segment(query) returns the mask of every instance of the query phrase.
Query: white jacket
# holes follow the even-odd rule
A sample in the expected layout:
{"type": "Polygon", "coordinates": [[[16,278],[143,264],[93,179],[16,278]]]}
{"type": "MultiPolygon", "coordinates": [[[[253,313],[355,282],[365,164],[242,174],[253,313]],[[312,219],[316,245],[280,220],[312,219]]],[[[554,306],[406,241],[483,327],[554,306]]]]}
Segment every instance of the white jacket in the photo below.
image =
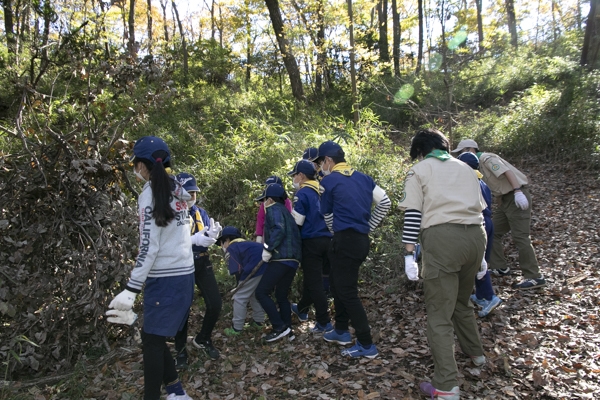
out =
{"type": "Polygon", "coordinates": [[[146,182],[138,200],[138,205],[140,237],[139,251],[135,267],[132,271],[127,287],[138,293],[148,277],[154,278],[185,275],[194,273],[194,264],[190,231],[190,219],[187,202],[191,197],[175,179],[174,183],[173,198],[170,205],[175,212],[175,218],[165,227],[157,226],[152,215],[153,203],[153,197],[150,182],[146,182]]]}

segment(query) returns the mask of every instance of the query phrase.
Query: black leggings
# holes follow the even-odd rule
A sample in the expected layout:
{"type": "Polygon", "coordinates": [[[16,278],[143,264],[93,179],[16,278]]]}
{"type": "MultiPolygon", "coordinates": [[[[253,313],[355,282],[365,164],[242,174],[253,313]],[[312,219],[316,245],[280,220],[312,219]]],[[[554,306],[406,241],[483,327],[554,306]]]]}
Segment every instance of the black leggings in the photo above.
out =
{"type": "Polygon", "coordinates": [[[144,400],[160,400],[161,396],[161,387],[163,383],[167,385],[178,381],[178,374],[175,368],[174,360],[166,343],[166,337],[147,333],[142,331],[143,354],[144,370],[144,400]]]}

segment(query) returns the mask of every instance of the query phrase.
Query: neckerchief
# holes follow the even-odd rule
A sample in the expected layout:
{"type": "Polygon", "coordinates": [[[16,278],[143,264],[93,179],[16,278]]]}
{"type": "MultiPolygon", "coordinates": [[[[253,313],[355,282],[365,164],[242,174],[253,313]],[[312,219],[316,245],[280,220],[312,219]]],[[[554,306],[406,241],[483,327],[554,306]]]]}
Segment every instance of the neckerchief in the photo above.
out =
{"type": "Polygon", "coordinates": [[[424,157],[424,159],[431,158],[436,158],[440,160],[441,161],[445,161],[451,158],[452,158],[447,151],[438,149],[435,149],[424,157]]]}
{"type": "Polygon", "coordinates": [[[482,179],[483,177],[482,173],[480,171],[476,170],[474,170],[478,178],[478,179],[482,179]]]}
{"type": "Polygon", "coordinates": [[[337,172],[345,176],[351,176],[355,170],[348,164],[345,162],[341,162],[336,164],[335,165],[331,171],[333,174],[333,172],[337,172]]]}
{"type": "Polygon", "coordinates": [[[300,186],[301,188],[308,187],[314,190],[318,193],[319,193],[319,182],[315,180],[310,180],[303,182],[300,186]]]}
{"type": "Polygon", "coordinates": [[[196,209],[190,209],[190,215],[191,233],[193,234],[198,232],[205,228],[204,227],[204,226],[199,208],[194,208],[196,209]]]}

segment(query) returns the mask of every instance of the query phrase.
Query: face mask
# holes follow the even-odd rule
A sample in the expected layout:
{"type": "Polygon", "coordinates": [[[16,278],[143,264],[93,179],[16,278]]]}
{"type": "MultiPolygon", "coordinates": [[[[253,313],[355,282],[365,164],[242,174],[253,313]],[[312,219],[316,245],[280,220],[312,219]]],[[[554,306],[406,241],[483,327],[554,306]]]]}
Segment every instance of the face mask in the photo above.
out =
{"type": "Polygon", "coordinates": [[[295,189],[299,189],[300,187],[300,183],[296,182],[295,178],[292,183],[292,184],[294,188],[295,189]]]}
{"type": "Polygon", "coordinates": [[[326,170],[325,171],[324,166],[325,162],[324,162],[321,167],[321,171],[325,177],[326,176],[328,175],[332,172],[331,171],[330,169],[326,170]]]}
{"type": "Polygon", "coordinates": [[[135,169],[135,165],[134,167],[134,173],[137,178],[143,182],[146,182],[146,180],[142,175],[142,174],[135,169]]]}
{"type": "Polygon", "coordinates": [[[195,200],[188,200],[187,202],[188,208],[190,208],[195,204],[195,200]]]}

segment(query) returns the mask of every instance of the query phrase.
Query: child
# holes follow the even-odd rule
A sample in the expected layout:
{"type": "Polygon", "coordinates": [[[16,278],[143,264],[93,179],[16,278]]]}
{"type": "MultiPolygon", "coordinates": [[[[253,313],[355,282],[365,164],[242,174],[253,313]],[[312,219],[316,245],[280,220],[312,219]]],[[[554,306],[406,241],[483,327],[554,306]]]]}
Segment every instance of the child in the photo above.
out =
{"type": "MultiPolygon", "coordinates": [[[[215,243],[221,229],[220,224],[212,219],[204,209],[195,204],[197,193],[199,189],[195,178],[190,173],[179,173],[176,178],[192,198],[187,203],[191,220],[192,249],[194,257],[194,277],[195,283],[205,303],[206,310],[202,323],[201,329],[192,341],[193,346],[204,351],[212,359],[219,359],[219,352],[212,343],[211,336],[220,314],[222,306],[222,301],[208,252],[208,247],[215,243]]],[[[186,368],[188,355],[186,348],[188,325],[187,319],[184,327],[175,337],[175,347],[177,352],[176,363],[178,368],[186,368]]]]}
{"type": "Polygon", "coordinates": [[[291,214],[284,205],[287,195],[282,185],[274,183],[267,186],[262,196],[265,200],[265,219],[264,242],[262,257],[263,261],[269,264],[256,290],[256,297],[267,314],[274,329],[264,337],[266,342],[272,342],[287,336],[291,331],[291,306],[287,296],[301,259],[301,242],[300,233],[291,214]],[[274,289],[279,311],[277,306],[270,296],[274,289]]]}
{"type": "MultiPolygon", "coordinates": [[[[478,170],[479,165],[479,161],[475,154],[467,152],[456,157],[471,167],[478,174],[479,182],[482,194],[487,206],[483,211],[484,222],[487,238],[486,248],[483,262],[487,265],[492,247],[493,239],[493,227],[491,206],[492,200],[492,196],[490,190],[483,180],[481,180],[481,175],[478,170]]],[[[475,281],[476,293],[471,296],[471,301],[482,309],[478,314],[481,318],[490,314],[502,301],[500,298],[495,295],[492,285],[490,271],[486,270],[484,274],[479,273],[475,281]]]]}
{"type": "MultiPolygon", "coordinates": [[[[255,199],[255,201],[261,201],[258,212],[257,217],[255,232],[256,238],[256,242],[263,243],[264,228],[265,222],[265,209],[264,204],[262,201],[265,198],[261,197],[259,199],[255,199]]],[[[271,176],[265,180],[265,187],[273,183],[276,183],[282,186],[282,182],[280,178],[276,176],[271,176]]],[[[286,197],[285,202],[285,206],[290,213],[292,210],[292,203],[290,199],[286,197]]]]}
{"type": "Polygon", "coordinates": [[[194,279],[194,265],[189,232],[189,215],[186,202],[191,197],[176,180],[166,172],[165,168],[170,166],[170,150],[162,139],[150,136],[145,136],[136,141],[133,150],[134,173],[137,178],[146,182],[138,199],[138,208],[140,219],[140,245],[136,263],[126,288],[111,301],[109,308],[115,308],[106,314],[115,315],[119,312],[130,312],[136,297],[144,286],[144,320],[142,332],[144,377],[144,400],[159,400],[161,396],[161,387],[164,382],[168,395],[167,400],[191,400],[182,387],[169,349],[165,338],[174,336],[184,326],[192,302],[194,279]]]}
{"type": "Polygon", "coordinates": [[[243,239],[240,230],[232,226],[228,226],[223,229],[220,236],[217,240],[217,245],[221,246],[226,256],[229,271],[231,275],[235,275],[238,283],[245,282],[233,295],[233,309],[232,328],[227,328],[224,332],[228,335],[237,335],[242,331],[245,323],[248,303],[250,303],[253,311],[252,315],[254,326],[262,326],[264,322],[265,312],[255,296],[255,291],[268,264],[262,261],[262,251],[263,247],[261,244],[243,239]],[[246,280],[258,264],[262,264],[247,281],[246,280]]]}

